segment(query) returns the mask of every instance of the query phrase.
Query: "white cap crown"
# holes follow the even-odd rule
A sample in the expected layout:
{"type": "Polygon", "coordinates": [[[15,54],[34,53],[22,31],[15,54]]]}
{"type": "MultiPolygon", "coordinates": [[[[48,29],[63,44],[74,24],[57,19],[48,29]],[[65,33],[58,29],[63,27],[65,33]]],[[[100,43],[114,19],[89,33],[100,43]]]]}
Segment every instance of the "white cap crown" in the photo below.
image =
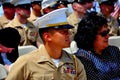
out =
{"type": "Polygon", "coordinates": [[[30,4],[30,0],[12,0],[12,4],[16,5],[14,6],[25,4],[30,4]]]}
{"type": "Polygon", "coordinates": [[[43,1],[41,0],[30,0],[31,2],[38,1],[43,1]]]}
{"type": "Polygon", "coordinates": [[[63,25],[67,25],[68,24],[67,19],[66,13],[67,9],[68,8],[62,8],[55,10],[49,13],[44,15],[36,20],[34,23],[34,25],[38,27],[39,28],[44,28],[58,26],[63,25]]]}
{"type": "Polygon", "coordinates": [[[43,0],[42,3],[42,9],[46,8],[50,6],[52,6],[57,3],[57,0],[43,0]]]}
{"type": "Polygon", "coordinates": [[[5,3],[11,3],[11,0],[1,0],[2,4],[5,3]]]}

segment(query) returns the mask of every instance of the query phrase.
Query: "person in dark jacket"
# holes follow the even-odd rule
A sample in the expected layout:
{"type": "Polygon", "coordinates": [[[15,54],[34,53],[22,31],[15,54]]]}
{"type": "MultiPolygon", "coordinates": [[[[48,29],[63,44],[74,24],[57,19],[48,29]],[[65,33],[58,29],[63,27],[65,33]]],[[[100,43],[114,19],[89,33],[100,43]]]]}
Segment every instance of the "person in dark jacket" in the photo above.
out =
{"type": "Polygon", "coordinates": [[[0,32],[0,64],[5,65],[3,66],[8,66],[8,67],[14,62],[15,62],[19,55],[18,52],[18,45],[20,42],[20,38],[21,38],[19,33],[16,29],[8,27],[8,28],[1,29],[0,32]]]}

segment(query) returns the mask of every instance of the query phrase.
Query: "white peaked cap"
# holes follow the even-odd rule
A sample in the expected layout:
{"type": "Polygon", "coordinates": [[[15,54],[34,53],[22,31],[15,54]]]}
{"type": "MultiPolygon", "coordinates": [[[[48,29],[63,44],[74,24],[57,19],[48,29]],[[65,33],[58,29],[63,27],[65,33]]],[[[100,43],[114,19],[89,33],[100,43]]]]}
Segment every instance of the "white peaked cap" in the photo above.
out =
{"type": "Polygon", "coordinates": [[[75,0],[66,0],[69,2],[73,2],[75,0]]]}
{"type": "Polygon", "coordinates": [[[31,2],[38,1],[43,1],[41,0],[30,0],[31,2]]]}
{"type": "Polygon", "coordinates": [[[42,9],[46,8],[50,6],[52,6],[57,3],[57,0],[43,0],[42,3],[42,9]]]}
{"type": "Polygon", "coordinates": [[[1,0],[2,4],[5,3],[11,3],[11,0],[1,0]]]}
{"type": "MultiPolygon", "coordinates": [[[[36,20],[34,23],[35,26],[39,28],[45,28],[59,26],[64,25],[68,25],[67,18],[66,14],[67,8],[61,8],[56,10],[55,10],[49,13],[44,15],[36,20]]],[[[73,28],[73,27],[72,26],[72,28],[73,28]]]]}
{"type": "Polygon", "coordinates": [[[30,0],[12,0],[12,2],[11,3],[15,5],[15,6],[25,4],[30,4],[30,0]]]}

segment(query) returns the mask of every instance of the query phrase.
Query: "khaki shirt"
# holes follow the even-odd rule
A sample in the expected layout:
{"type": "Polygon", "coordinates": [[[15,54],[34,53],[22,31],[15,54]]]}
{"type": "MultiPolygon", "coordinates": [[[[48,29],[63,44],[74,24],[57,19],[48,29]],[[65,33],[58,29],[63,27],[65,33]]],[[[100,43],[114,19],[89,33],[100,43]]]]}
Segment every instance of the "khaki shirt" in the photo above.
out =
{"type": "Polygon", "coordinates": [[[75,34],[76,34],[79,22],[80,22],[80,19],[76,17],[76,14],[75,16],[74,12],[69,16],[68,16],[67,20],[69,24],[73,26],[75,28],[71,29],[70,30],[70,35],[72,41],[73,39],[75,34]]]}
{"type": "Polygon", "coordinates": [[[4,15],[0,17],[0,29],[3,29],[5,25],[6,25],[11,21],[9,20],[8,20],[4,15]]]}
{"type": "Polygon", "coordinates": [[[32,52],[26,55],[24,55],[18,58],[18,59],[14,64],[10,71],[8,76],[6,80],[86,80],[86,75],[83,64],[76,58],[76,63],[75,62],[75,61],[72,55],[69,54],[64,51],[63,51],[62,55],[60,59],[60,62],[57,68],[56,66],[48,54],[44,46],[42,45],[39,49],[32,52]],[[76,64],[76,68],[75,65],[75,63],[76,64]],[[76,69],[77,66],[77,71],[76,69]],[[77,77],[76,75],[77,73],[77,77]]]}
{"type": "Polygon", "coordinates": [[[33,23],[38,17],[36,17],[33,13],[33,12],[32,10],[30,17],[29,16],[28,20],[33,23]]]}
{"type": "Polygon", "coordinates": [[[5,26],[8,27],[12,27],[18,30],[21,36],[20,46],[27,45],[32,45],[34,41],[35,43],[37,41],[38,33],[38,28],[34,26],[31,22],[28,21],[25,28],[24,26],[23,28],[23,26],[18,20],[16,16],[11,22],[8,22],[10,23],[5,26]]]}
{"type": "Polygon", "coordinates": [[[110,36],[119,36],[120,35],[119,26],[119,25],[116,19],[115,19],[111,16],[108,20],[108,25],[110,29],[110,34],[109,32],[110,36]]]}
{"type": "MultiPolygon", "coordinates": [[[[33,12],[32,10],[30,17],[27,19],[34,24],[34,21],[39,17],[36,17],[33,13],[33,12]]],[[[42,43],[43,45],[43,42],[40,36],[41,35],[38,35],[37,42],[37,47],[39,47],[42,43]]]]}

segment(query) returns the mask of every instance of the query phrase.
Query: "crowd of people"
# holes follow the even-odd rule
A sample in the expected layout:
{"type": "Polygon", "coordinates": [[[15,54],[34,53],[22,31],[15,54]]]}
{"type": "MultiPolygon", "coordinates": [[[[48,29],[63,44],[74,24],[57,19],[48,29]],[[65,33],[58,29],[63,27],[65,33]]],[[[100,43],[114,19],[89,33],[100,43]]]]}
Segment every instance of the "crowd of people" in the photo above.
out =
{"type": "Polygon", "coordinates": [[[3,10],[4,14],[0,18],[0,80],[120,80],[120,49],[115,46],[109,45],[109,37],[114,36],[120,36],[120,8],[120,0],[1,0],[3,10]],[[19,57],[18,46],[26,46],[31,44],[39,49],[33,51],[28,54],[23,55],[19,57]],[[70,48],[71,54],[64,48],[70,48]],[[117,3],[119,7],[117,11],[115,8],[117,3]],[[75,42],[76,47],[70,45],[75,42]],[[97,10],[99,7],[99,11],[97,10]]]}

